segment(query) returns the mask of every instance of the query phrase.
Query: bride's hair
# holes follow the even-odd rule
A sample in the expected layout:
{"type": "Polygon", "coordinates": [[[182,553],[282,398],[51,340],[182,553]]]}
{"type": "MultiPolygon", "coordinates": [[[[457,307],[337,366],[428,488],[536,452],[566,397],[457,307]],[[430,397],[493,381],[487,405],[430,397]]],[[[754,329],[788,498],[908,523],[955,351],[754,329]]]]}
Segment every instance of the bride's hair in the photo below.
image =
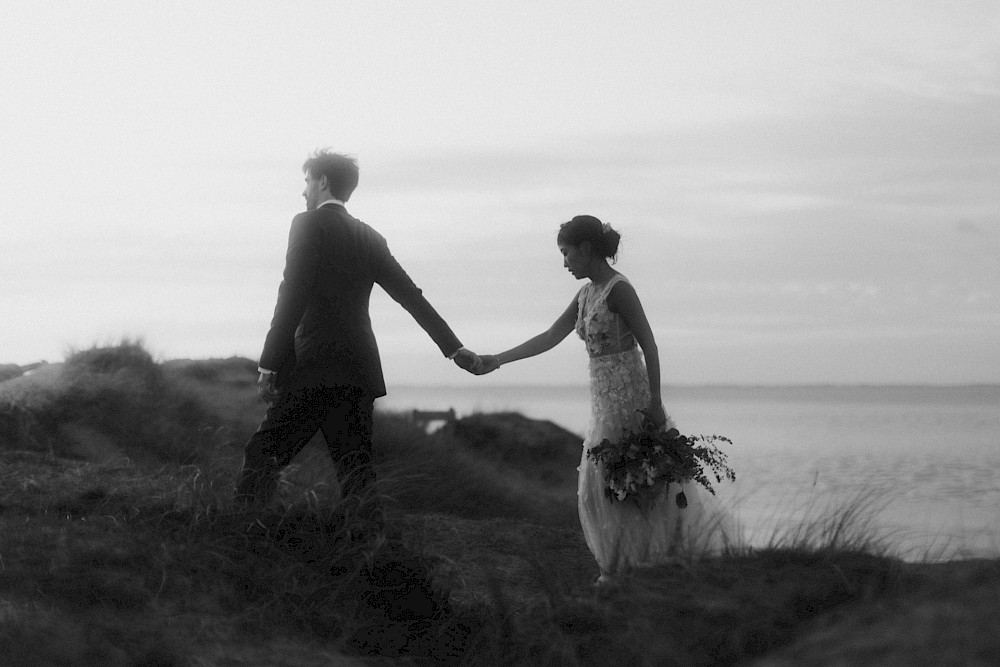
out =
{"type": "Polygon", "coordinates": [[[561,225],[557,237],[557,242],[569,245],[577,246],[586,241],[590,242],[592,250],[601,257],[615,260],[620,242],[620,234],[609,225],[590,215],[579,215],[561,225]]]}

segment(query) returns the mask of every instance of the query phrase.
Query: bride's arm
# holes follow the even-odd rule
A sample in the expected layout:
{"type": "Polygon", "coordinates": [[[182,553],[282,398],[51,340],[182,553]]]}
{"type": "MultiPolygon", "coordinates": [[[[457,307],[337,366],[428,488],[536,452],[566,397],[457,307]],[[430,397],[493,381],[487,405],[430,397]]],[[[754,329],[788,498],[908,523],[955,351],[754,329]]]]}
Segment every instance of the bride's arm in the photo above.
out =
{"type": "Polygon", "coordinates": [[[577,318],[578,302],[578,297],[575,297],[572,302],[548,330],[534,337],[515,347],[495,355],[497,366],[541,354],[551,349],[563,340],[574,330],[577,318]]]}
{"type": "Polygon", "coordinates": [[[622,316],[642,350],[645,360],[651,397],[648,418],[658,425],[666,422],[666,416],[663,410],[660,385],[660,364],[657,345],[652,330],[637,294],[632,286],[626,282],[618,282],[612,289],[607,298],[609,310],[622,316]]]}

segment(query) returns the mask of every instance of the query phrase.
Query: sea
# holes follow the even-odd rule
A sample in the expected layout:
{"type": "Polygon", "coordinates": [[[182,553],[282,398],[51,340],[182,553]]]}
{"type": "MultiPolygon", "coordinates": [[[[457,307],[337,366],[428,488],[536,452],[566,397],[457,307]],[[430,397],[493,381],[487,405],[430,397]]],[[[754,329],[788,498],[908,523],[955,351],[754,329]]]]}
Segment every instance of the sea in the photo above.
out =
{"type": "MultiPolygon", "coordinates": [[[[737,482],[716,484],[718,501],[739,523],[741,542],[753,546],[785,543],[808,532],[816,535],[823,526],[844,528],[865,539],[875,538],[893,554],[909,562],[1000,557],[1000,385],[950,386],[837,386],[664,386],[664,405],[682,433],[693,435],[722,435],[733,442],[720,445],[737,474],[737,482]]],[[[376,404],[378,409],[400,412],[412,410],[454,410],[459,418],[476,413],[515,411],[534,419],[549,420],[578,435],[585,434],[590,413],[587,386],[474,386],[454,387],[396,386],[376,404]]]]}

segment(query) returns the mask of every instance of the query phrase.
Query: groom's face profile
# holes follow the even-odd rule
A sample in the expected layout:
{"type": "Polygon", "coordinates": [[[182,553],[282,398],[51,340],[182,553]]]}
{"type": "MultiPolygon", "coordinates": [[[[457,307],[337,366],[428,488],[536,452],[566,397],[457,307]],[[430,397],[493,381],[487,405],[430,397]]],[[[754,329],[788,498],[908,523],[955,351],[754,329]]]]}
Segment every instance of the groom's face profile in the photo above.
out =
{"type": "Polygon", "coordinates": [[[323,191],[326,186],[326,177],[315,178],[310,171],[305,172],[305,188],[302,194],[306,201],[306,210],[314,210],[320,202],[324,194],[323,191]]]}

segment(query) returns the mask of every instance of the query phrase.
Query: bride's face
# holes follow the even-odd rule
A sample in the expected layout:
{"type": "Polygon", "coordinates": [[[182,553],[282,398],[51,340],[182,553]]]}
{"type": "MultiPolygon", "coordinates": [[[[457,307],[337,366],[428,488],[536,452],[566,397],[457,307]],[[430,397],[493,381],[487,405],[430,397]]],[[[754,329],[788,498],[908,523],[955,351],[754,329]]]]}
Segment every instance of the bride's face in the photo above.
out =
{"type": "Polygon", "coordinates": [[[589,244],[585,243],[578,245],[572,245],[559,242],[558,247],[564,259],[563,264],[576,279],[586,278],[589,274],[588,269],[591,262],[591,254],[589,251],[589,244]]]}

